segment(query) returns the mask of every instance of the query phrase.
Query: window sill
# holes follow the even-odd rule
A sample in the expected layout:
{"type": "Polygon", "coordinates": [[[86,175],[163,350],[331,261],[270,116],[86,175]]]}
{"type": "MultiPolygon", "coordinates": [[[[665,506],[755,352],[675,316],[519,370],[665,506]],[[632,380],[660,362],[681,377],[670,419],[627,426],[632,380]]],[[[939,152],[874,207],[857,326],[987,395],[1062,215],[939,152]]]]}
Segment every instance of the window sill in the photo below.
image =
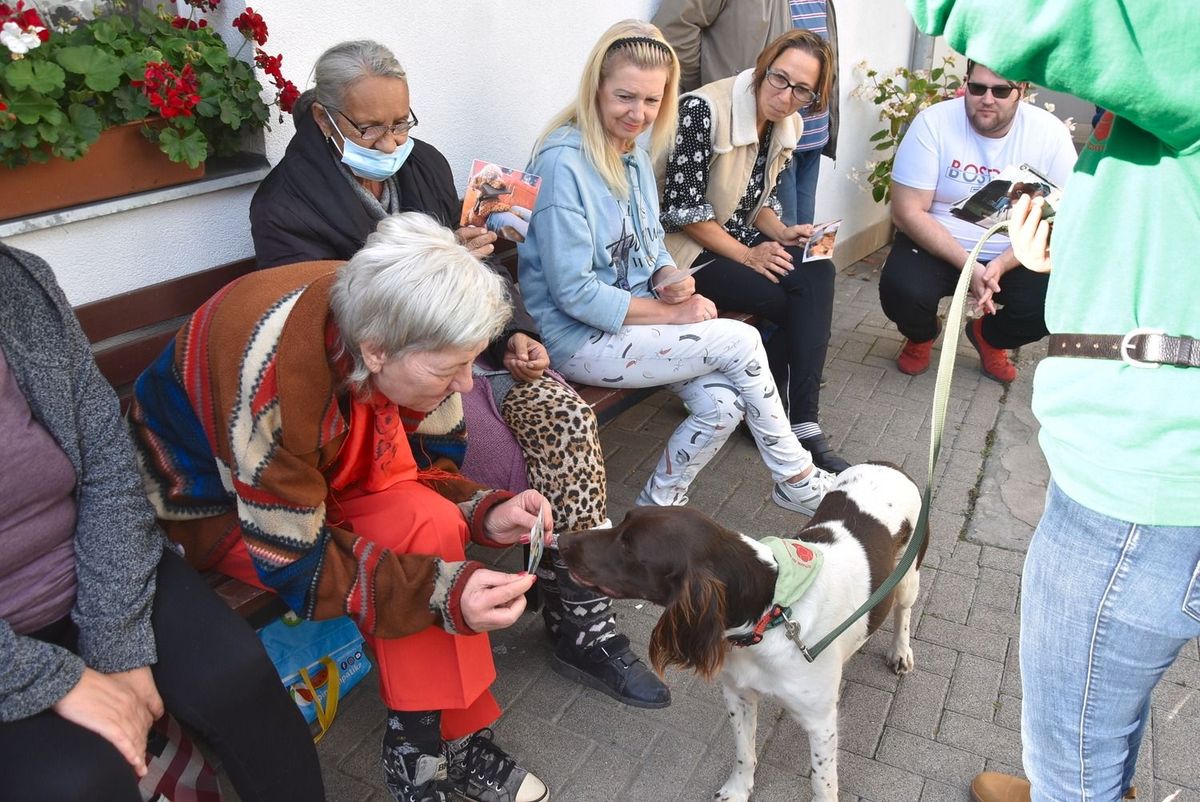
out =
{"type": "Polygon", "coordinates": [[[193,182],[17,218],[13,218],[0,222],[0,238],[46,229],[227,189],[259,182],[267,175],[271,167],[264,155],[247,153],[209,162],[205,177],[193,182]]]}

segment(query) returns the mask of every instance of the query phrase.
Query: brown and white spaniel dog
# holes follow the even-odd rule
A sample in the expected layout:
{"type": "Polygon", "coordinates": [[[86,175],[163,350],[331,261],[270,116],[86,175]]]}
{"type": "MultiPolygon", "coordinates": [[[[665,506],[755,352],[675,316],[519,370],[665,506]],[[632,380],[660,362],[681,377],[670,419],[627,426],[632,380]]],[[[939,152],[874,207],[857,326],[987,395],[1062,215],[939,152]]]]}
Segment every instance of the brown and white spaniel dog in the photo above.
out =
{"type": "MultiPolygon", "coordinates": [[[[758,697],[763,694],[776,698],[806,731],[810,741],[813,799],[817,802],[837,802],[837,701],[843,665],[894,608],[894,633],[886,662],[897,673],[907,673],[914,665],[909,639],[911,609],[918,595],[920,562],[926,548],[889,597],[849,628],[810,664],[780,625],[761,631],[772,609],[778,566],[770,549],[753,538],[725,529],[703,514],[685,507],[635,507],[615,528],[562,534],[558,548],[575,578],[613,597],[645,599],[666,607],[653,632],[649,658],[660,675],[671,664],[693,669],[708,679],[719,674],[735,737],[736,763],[717,800],[749,800],[757,760],[755,746],[758,697]],[[739,649],[730,640],[752,640],[757,624],[762,635],[760,641],[739,649]]],[[[880,462],[853,466],[840,474],[809,523],[795,536],[822,551],[824,563],[808,590],[791,608],[787,618],[799,625],[799,639],[811,647],[858,608],[890,574],[914,530],[922,501],[915,483],[898,468],[880,462]]]]}

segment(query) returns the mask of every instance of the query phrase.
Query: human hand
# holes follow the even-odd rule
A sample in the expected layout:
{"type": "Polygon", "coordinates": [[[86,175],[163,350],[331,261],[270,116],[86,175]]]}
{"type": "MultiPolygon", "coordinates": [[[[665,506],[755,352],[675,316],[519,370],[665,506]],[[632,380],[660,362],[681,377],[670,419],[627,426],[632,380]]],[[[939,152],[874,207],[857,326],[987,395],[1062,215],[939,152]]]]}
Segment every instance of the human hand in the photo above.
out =
{"type": "Polygon", "coordinates": [[[669,265],[661,268],[653,274],[650,283],[651,287],[657,287],[657,293],[659,300],[669,304],[679,304],[695,294],[695,280],[688,272],[673,265],[669,265]]]}
{"type": "Polygon", "coordinates": [[[477,258],[481,259],[494,252],[494,243],[497,238],[496,234],[486,229],[474,226],[465,226],[456,230],[455,235],[459,243],[465,247],[477,258]]]}
{"type": "Polygon", "coordinates": [[[545,532],[549,533],[553,531],[553,515],[549,504],[543,496],[535,490],[525,490],[489,510],[484,520],[484,530],[490,540],[507,545],[521,541],[523,536],[527,537],[539,513],[543,515],[543,524],[545,532]]]}
{"type": "Polygon", "coordinates": [[[538,380],[549,366],[548,352],[542,344],[522,332],[516,332],[507,340],[503,361],[505,367],[518,381],[529,382],[538,380]]]}
{"type": "Polygon", "coordinates": [[[128,676],[136,672],[108,675],[86,667],[79,681],[64,697],[53,705],[53,710],[65,719],[99,735],[112,744],[132,767],[139,778],[147,773],[145,758],[148,732],[156,716],[148,703],[152,694],[160,711],[162,704],[150,678],[148,688],[145,678],[128,676]]]}
{"type": "Polygon", "coordinates": [[[997,311],[992,296],[1000,290],[998,280],[1001,273],[998,267],[991,267],[977,261],[972,268],[969,291],[970,299],[974,302],[975,308],[980,314],[993,314],[997,311]]]}
{"type": "Polygon", "coordinates": [[[1042,197],[1032,198],[1023,194],[1015,203],[1011,209],[1008,232],[1012,249],[1018,261],[1029,270],[1040,273],[1048,273],[1051,269],[1049,249],[1050,229],[1050,221],[1041,219],[1045,203],[1042,197]]]}
{"type": "Polygon", "coordinates": [[[742,260],[743,264],[766,278],[773,283],[779,283],[778,277],[787,276],[793,268],[791,256],[779,242],[768,240],[748,249],[742,260]]]}
{"type": "Polygon", "coordinates": [[[468,578],[461,597],[461,609],[463,617],[469,627],[476,632],[487,632],[511,626],[525,609],[525,593],[532,587],[537,577],[533,574],[512,574],[486,569],[478,569],[468,578]]]}
{"type": "Polygon", "coordinates": [[[675,324],[685,324],[701,322],[717,318],[717,310],[715,304],[704,296],[698,294],[694,294],[684,301],[672,306],[671,310],[672,314],[669,322],[675,324]]]}
{"type": "Polygon", "coordinates": [[[785,226],[777,241],[786,246],[797,246],[805,244],[811,236],[815,227],[810,224],[798,224],[791,226],[785,226]]]}
{"type": "Polygon", "coordinates": [[[118,672],[107,675],[109,678],[125,684],[146,707],[153,720],[157,720],[167,711],[157,689],[150,666],[146,666],[122,672],[118,672]]]}

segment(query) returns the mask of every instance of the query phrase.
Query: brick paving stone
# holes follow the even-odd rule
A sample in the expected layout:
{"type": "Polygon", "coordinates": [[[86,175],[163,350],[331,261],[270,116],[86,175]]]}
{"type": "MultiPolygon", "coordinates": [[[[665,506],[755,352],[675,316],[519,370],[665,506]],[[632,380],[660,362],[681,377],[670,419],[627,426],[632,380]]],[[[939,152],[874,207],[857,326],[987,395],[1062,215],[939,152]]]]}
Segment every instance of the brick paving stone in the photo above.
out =
{"type": "MultiPolygon", "coordinates": [[[[879,751],[876,756],[879,761],[909,773],[951,784],[965,789],[976,774],[983,770],[985,763],[984,757],[966,750],[891,728],[886,726],[879,751]]],[[[896,799],[914,798],[897,796],[896,799]]]]}
{"type": "Polygon", "coordinates": [[[1019,635],[1019,614],[1015,611],[1008,612],[983,606],[972,607],[967,623],[970,628],[1015,638],[1019,635]]]}
{"type": "Polygon", "coordinates": [[[969,654],[961,654],[951,681],[950,690],[946,700],[945,708],[985,721],[992,721],[995,713],[1004,667],[1003,662],[990,660],[969,654]]]}
{"type": "Polygon", "coordinates": [[[990,546],[982,546],[979,563],[981,567],[993,568],[1019,575],[1023,572],[1023,568],[1025,556],[1024,552],[1016,551],[990,546]]]}
{"type": "Polygon", "coordinates": [[[993,633],[979,633],[959,624],[929,615],[922,618],[917,628],[917,634],[921,639],[928,640],[968,653],[994,660],[1003,660],[1007,649],[1007,638],[997,638],[993,633]]]}
{"type": "Polygon", "coordinates": [[[921,657],[917,656],[917,665],[914,671],[900,678],[886,721],[887,726],[929,739],[933,739],[939,724],[949,688],[949,679],[923,669],[921,657]]]}
{"type": "Polygon", "coordinates": [[[981,567],[974,600],[974,606],[1011,613],[1016,612],[1019,599],[1020,577],[1016,574],[987,567],[981,567]]]}
{"type": "Polygon", "coordinates": [[[1001,693],[997,701],[996,714],[993,720],[995,724],[1019,733],[1021,717],[1021,699],[1001,693]]]}
{"type": "Polygon", "coordinates": [[[939,742],[981,755],[1017,764],[1021,762],[1021,747],[1019,734],[1010,730],[982,720],[947,710],[943,717],[937,738],[939,742]]]}
{"type": "Polygon", "coordinates": [[[925,612],[950,621],[965,624],[974,599],[976,584],[973,579],[947,571],[940,571],[929,595],[925,612]]]}

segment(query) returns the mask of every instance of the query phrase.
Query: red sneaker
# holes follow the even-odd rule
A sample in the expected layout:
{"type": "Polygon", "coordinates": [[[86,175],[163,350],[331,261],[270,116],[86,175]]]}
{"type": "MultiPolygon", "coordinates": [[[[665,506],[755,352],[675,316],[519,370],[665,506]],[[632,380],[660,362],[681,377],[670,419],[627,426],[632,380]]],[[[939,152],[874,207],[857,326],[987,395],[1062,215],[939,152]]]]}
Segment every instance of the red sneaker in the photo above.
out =
{"type": "Polygon", "coordinates": [[[968,339],[978,352],[981,360],[981,370],[984,375],[998,382],[1005,384],[1009,383],[1017,377],[1017,370],[1010,360],[1007,350],[996,348],[987,343],[982,334],[982,318],[978,318],[969,322],[966,328],[966,335],[968,339]]]}
{"type": "Polygon", "coordinates": [[[900,371],[909,375],[920,375],[929,369],[933,340],[921,343],[916,343],[906,340],[905,344],[897,358],[897,366],[900,371]]]}

